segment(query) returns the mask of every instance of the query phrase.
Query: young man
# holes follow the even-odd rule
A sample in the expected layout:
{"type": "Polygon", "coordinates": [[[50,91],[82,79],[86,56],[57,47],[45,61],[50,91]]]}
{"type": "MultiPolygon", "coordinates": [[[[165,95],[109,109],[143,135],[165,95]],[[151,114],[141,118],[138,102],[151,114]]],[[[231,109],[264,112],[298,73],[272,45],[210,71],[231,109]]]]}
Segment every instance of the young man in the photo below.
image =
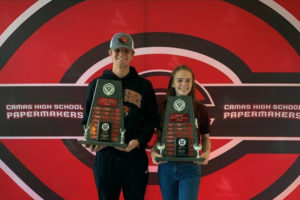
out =
{"type": "Polygon", "coordinates": [[[89,84],[84,116],[82,124],[86,125],[92,101],[96,83],[98,79],[118,80],[122,82],[123,101],[124,111],[124,122],[126,131],[125,136],[125,141],[128,145],[125,149],[101,146],[90,146],[91,151],[97,151],[94,166],[94,177],[98,191],[98,195],[101,200],[118,200],[122,189],[125,200],[140,200],[144,199],[148,177],[148,159],[145,150],[148,142],[152,137],[158,116],[155,94],[151,83],[138,75],[134,67],[129,65],[134,55],[134,43],[131,36],[125,33],[117,33],[112,38],[110,44],[109,54],[112,60],[113,64],[112,70],[103,71],[103,75],[95,79],[89,84]]]}

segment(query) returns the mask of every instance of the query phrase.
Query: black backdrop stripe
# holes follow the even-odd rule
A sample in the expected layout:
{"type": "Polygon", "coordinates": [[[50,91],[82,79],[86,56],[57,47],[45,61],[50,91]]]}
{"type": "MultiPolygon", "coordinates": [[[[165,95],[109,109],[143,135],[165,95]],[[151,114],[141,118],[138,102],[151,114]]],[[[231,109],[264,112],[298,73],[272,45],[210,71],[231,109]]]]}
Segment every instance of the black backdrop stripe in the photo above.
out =
{"type": "Polygon", "coordinates": [[[215,172],[231,164],[245,155],[250,153],[259,154],[299,154],[300,152],[299,145],[299,141],[244,141],[242,142],[226,152],[220,156],[214,159],[209,162],[209,166],[204,166],[203,172],[203,176],[205,176],[215,172]],[[278,148],[281,147],[283,148],[278,148]]]}
{"type": "MultiPolygon", "coordinates": [[[[185,49],[201,53],[215,59],[229,67],[233,71],[240,76],[242,80],[246,81],[246,76],[251,72],[248,66],[237,56],[232,53],[226,49],[212,42],[199,38],[183,34],[174,33],[166,32],[148,32],[146,33],[132,34],[133,39],[135,42],[135,48],[152,47],[171,47],[185,49]]],[[[77,81],[83,73],[93,65],[102,59],[108,57],[109,40],[107,42],[100,44],[94,48],[84,54],[76,61],[72,65],[65,74],[61,80],[61,83],[73,83],[77,81]]]]}
{"type": "Polygon", "coordinates": [[[0,142],[0,158],[18,177],[36,193],[41,197],[44,199],[58,200],[62,200],[63,198],[61,197],[47,186],[33,174],[10,152],[2,142],[0,142]]]}
{"type": "Polygon", "coordinates": [[[0,62],[0,71],[16,51],[29,37],[43,25],[51,19],[60,13],[69,8],[80,2],[84,1],[82,0],[69,0],[59,1],[55,0],[50,2],[44,6],[27,19],[21,26],[17,28],[15,32],[6,40],[0,48],[0,53],[1,57],[0,62]]]}
{"type": "Polygon", "coordinates": [[[281,36],[285,38],[296,51],[300,56],[300,35],[298,30],[283,17],[275,11],[266,5],[261,2],[257,0],[246,1],[234,0],[223,0],[241,8],[253,14],[274,28],[281,36]]]}
{"type": "Polygon", "coordinates": [[[279,195],[287,188],[293,183],[300,173],[300,157],[298,157],[298,158],[293,164],[280,178],[267,188],[260,193],[251,199],[253,200],[257,200],[274,199],[279,195]]]}
{"type": "MultiPolygon", "coordinates": [[[[204,54],[222,63],[232,70],[240,79],[244,83],[299,83],[300,77],[300,73],[256,73],[252,72],[245,62],[236,55],[228,50],[212,42],[199,38],[183,34],[163,32],[148,32],[146,33],[133,34],[132,36],[135,42],[135,48],[150,47],[171,47],[184,49],[204,54]]],[[[83,73],[99,61],[109,56],[108,55],[109,41],[98,45],[84,54],[75,61],[65,73],[60,82],[63,83],[75,83],[80,78],[83,73]]]]}

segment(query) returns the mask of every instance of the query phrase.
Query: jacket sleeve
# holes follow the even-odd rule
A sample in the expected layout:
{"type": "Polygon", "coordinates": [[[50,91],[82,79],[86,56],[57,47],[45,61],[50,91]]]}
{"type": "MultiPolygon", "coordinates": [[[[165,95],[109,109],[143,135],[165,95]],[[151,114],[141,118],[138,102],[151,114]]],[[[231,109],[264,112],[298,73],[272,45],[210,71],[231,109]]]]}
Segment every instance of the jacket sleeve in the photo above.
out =
{"type": "Polygon", "coordinates": [[[82,120],[82,125],[85,126],[86,126],[90,110],[93,98],[95,88],[96,84],[96,80],[94,80],[90,83],[89,84],[87,90],[87,94],[85,106],[83,119],[82,120]]]}
{"type": "Polygon", "coordinates": [[[139,142],[140,148],[146,148],[148,143],[152,137],[154,132],[154,130],[158,125],[158,111],[155,94],[154,90],[151,83],[150,82],[148,86],[146,89],[145,94],[142,101],[142,113],[143,117],[142,124],[139,126],[138,131],[137,139],[139,142]]]}

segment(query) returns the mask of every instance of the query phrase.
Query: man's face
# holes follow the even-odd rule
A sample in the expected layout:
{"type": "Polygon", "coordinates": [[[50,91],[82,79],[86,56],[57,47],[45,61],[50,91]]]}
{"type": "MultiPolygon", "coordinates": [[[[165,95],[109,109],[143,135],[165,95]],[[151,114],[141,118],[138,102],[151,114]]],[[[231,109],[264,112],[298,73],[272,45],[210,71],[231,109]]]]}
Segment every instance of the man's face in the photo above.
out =
{"type": "Polygon", "coordinates": [[[109,49],[109,53],[112,59],[113,63],[114,66],[119,67],[129,67],[130,65],[130,63],[134,55],[134,51],[126,48],[116,48],[118,49],[110,50],[109,49]]]}

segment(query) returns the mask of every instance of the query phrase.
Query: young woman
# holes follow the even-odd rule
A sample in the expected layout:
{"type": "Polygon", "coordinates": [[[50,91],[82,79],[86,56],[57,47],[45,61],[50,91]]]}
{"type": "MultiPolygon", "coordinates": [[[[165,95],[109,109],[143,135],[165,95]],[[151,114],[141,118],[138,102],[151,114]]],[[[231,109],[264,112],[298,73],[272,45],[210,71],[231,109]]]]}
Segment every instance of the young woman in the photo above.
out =
{"type": "Polygon", "coordinates": [[[196,99],[195,92],[195,80],[193,71],[187,66],[181,65],[176,67],[172,73],[168,86],[167,96],[191,96],[193,101],[194,112],[197,123],[197,130],[198,140],[201,136],[202,150],[201,157],[205,159],[202,163],[180,162],[175,162],[171,161],[167,162],[156,162],[154,158],[162,156],[158,152],[156,144],[160,142],[163,123],[167,100],[163,101],[159,107],[160,115],[160,126],[158,130],[156,141],[151,152],[151,157],[154,164],[158,164],[158,170],[159,182],[162,194],[163,200],[197,200],[200,182],[201,172],[201,165],[205,165],[208,163],[211,144],[209,137],[209,131],[210,127],[208,114],[206,108],[200,101],[196,99]]]}

